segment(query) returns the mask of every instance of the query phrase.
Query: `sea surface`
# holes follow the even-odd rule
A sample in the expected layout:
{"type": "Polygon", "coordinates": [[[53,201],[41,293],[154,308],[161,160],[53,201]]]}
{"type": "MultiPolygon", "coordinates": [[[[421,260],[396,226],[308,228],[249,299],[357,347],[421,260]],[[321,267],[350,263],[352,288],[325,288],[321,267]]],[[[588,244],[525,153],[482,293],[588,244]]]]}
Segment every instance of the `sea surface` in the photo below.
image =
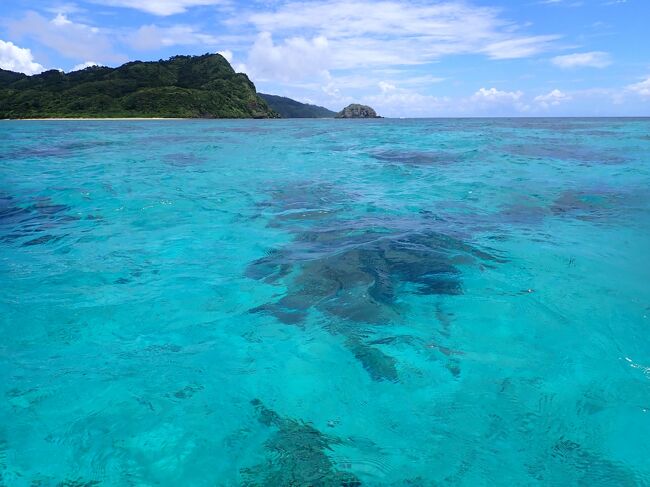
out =
{"type": "Polygon", "coordinates": [[[534,486],[650,486],[650,119],[507,119],[387,120],[149,121],[0,121],[0,486],[534,486]]]}

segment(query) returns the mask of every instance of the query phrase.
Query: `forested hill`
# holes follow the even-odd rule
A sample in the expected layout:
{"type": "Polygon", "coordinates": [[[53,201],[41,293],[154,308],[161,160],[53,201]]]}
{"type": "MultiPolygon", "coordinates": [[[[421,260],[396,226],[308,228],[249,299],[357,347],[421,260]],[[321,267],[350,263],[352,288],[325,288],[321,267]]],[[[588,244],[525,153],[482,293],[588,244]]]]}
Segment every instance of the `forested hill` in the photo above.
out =
{"type": "Polygon", "coordinates": [[[302,103],[286,97],[262,93],[259,94],[275,112],[279,113],[284,118],[332,118],[336,116],[336,112],[320,106],[302,103]]]}
{"type": "Polygon", "coordinates": [[[201,118],[274,118],[279,117],[257,93],[254,85],[245,74],[235,72],[225,58],[218,54],[208,54],[200,56],[178,56],[155,62],[130,62],[117,68],[93,67],[69,73],[52,70],[31,76],[0,69],[0,118],[98,117],[178,117],[201,118]]]}

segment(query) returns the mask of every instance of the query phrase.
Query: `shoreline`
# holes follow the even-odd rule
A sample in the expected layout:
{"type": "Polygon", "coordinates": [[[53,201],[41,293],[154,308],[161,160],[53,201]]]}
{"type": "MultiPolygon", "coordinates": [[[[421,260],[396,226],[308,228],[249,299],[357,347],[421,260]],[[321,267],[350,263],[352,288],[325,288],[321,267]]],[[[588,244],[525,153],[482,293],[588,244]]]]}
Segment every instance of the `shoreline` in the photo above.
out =
{"type": "Polygon", "coordinates": [[[65,117],[43,118],[0,118],[0,122],[17,121],[188,121],[201,120],[205,121],[228,120],[309,120],[426,120],[527,120],[575,119],[592,120],[613,119],[632,120],[646,120],[650,119],[650,115],[645,115],[641,116],[574,116],[546,117],[542,116],[490,117],[387,117],[350,119],[325,117],[321,118],[302,117],[280,118],[198,118],[152,117],[65,117]]]}
{"type": "Polygon", "coordinates": [[[1,121],[135,121],[158,120],[196,120],[192,118],[150,117],[55,117],[53,118],[15,118],[1,119],[1,121]]]}

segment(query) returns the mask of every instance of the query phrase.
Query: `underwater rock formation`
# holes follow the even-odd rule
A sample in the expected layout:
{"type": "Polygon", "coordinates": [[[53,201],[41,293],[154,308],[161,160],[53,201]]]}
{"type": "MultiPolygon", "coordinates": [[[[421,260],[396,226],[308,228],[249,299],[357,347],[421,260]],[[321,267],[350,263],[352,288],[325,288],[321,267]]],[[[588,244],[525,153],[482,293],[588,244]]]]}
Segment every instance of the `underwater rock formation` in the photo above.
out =
{"type": "Polygon", "coordinates": [[[441,151],[411,151],[389,150],[373,152],[372,157],[379,161],[387,163],[421,166],[447,164],[459,161],[459,157],[453,153],[441,151]]]}
{"type": "Polygon", "coordinates": [[[560,438],[552,448],[551,456],[556,459],[570,466],[571,470],[580,474],[578,485],[614,485],[624,487],[632,487],[645,484],[639,482],[634,473],[626,468],[623,464],[617,463],[588,450],[578,443],[572,441],[565,438],[560,438]]]}
{"type": "Polygon", "coordinates": [[[427,218],[375,218],[344,220],[334,213],[312,217],[317,209],[329,210],[350,201],[351,195],[334,194],[328,186],[319,185],[297,186],[292,189],[272,191],[273,199],[263,207],[273,209],[276,216],[269,225],[287,229],[293,236],[293,240],[281,249],[275,249],[249,265],[246,273],[248,277],[271,284],[281,283],[287,286],[287,292],[277,300],[253,308],[250,312],[267,313],[286,324],[303,325],[312,311],[331,318],[326,326],[328,332],[343,338],[343,344],[357,359],[374,381],[398,381],[398,369],[395,359],[386,354],[378,347],[366,343],[371,328],[398,320],[400,315],[400,295],[408,293],[437,296],[457,295],[462,293],[461,266],[481,265],[486,267],[503,260],[460,239],[432,229],[427,218]],[[296,217],[287,221],[287,214],[291,214],[296,217]]]}
{"type": "Polygon", "coordinates": [[[242,484],[246,486],[345,487],[361,487],[361,481],[353,474],[339,471],[325,452],[331,449],[331,445],[342,443],[340,439],[325,435],[311,425],[295,419],[282,417],[276,412],[268,408],[257,398],[250,402],[255,407],[260,423],[276,430],[265,444],[269,452],[267,462],[245,469],[241,472],[245,480],[242,484]]]}
{"type": "Polygon", "coordinates": [[[400,287],[407,283],[414,284],[412,292],[425,295],[453,295],[462,293],[460,270],[455,263],[460,260],[470,264],[479,260],[496,262],[501,261],[490,254],[454,238],[431,231],[391,234],[379,233],[370,228],[365,231],[350,232],[343,228],[336,232],[305,231],[298,234],[292,244],[252,263],[248,270],[248,276],[271,283],[292,273],[294,266],[300,269],[289,284],[290,292],[277,303],[280,309],[305,312],[312,307],[336,316],[357,322],[374,323],[387,318],[391,311],[385,308],[393,305],[400,287]]]}
{"type": "Polygon", "coordinates": [[[396,366],[396,359],[387,355],[377,348],[363,343],[360,339],[352,338],[346,339],[346,346],[369,374],[374,381],[381,381],[385,380],[395,382],[399,379],[396,366]]]}
{"type": "Polygon", "coordinates": [[[555,216],[570,217],[580,220],[591,221],[601,220],[614,216],[619,210],[618,206],[626,200],[625,195],[605,190],[578,190],[570,189],[564,191],[556,198],[551,207],[551,211],[555,216]]]}
{"type": "Polygon", "coordinates": [[[612,151],[604,150],[596,150],[589,146],[578,144],[570,144],[564,143],[559,140],[547,139],[542,139],[537,143],[532,143],[528,142],[504,147],[503,150],[513,155],[527,158],[536,159],[557,160],[575,162],[586,165],[622,164],[626,160],[612,151]]]}
{"type": "Polygon", "coordinates": [[[179,153],[167,154],[163,156],[162,160],[172,166],[179,167],[193,167],[201,164],[205,162],[205,158],[202,158],[190,152],[185,153],[179,153]]]}
{"type": "Polygon", "coordinates": [[[58,241],[66,235],[60,233],[60,227],[67,223],[79,220],[78,215],[70,215],[70,206],[54,203],[48,198],[38,198],[23,204],[13,197],[8,195],[0,195],[0,226],[11,230],[1,239],[6,242],[11,242],[21,239],[28,239],[22,242],[21,246],[32,246],[45,244],[58,241]],[[59,233],[54,236],[51,232],[59,233]]]}

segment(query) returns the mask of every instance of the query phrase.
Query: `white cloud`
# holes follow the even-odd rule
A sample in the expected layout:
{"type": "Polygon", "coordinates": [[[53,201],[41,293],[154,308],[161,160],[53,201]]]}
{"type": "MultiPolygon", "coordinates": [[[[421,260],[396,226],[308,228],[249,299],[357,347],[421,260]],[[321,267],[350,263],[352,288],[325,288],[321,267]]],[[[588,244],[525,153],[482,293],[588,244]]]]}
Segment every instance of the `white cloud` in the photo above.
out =
{"type": "Polygon", "coordinates": [[[642,81],[634,84],[629,85],[625,88],[629,91],[637,94],[643,97],[650,97],[650,77],[642,81]]]}
{"type": "Polygon", "coordinates": [[[492,59],[514,59],[528,57],[538,54],[549,49],[552,41],[557,40],[560,36],[552,35],[547,35],[543,36],[538,36],[518,38],[500,41],[489,44],[479,51],[487,54],[492,59]]]}
{"type": "Polygon", "coordinates": [[[75,14],[85,12],[85,10],[74,3],[56,3],[55,5],[49,6],[43,8],[44,11],[55,14],[66,14],[64,15],[75,14]]]}
{"type": "Polygon", "coordinates": [[[502,91],[495,88],[481,88],[471,96],[456,98],[435,96],[397,87],[386,89],[380,88],[380,93],[361,97],[361,102],[369,104],[378,111],[379,115],[390,116],[400,116],[406,114],[410,116],[470,116],[488,114],[509,115],[526,112],[531,108],[523,102],[524,95],[523,91],[502,91]]]}
{"type": "Polygon", "coordinates": [[[542,0],[538,2],[539,4],[548,5],[559,5],[571,7],[579,7],[584,5],[584,1],[576,1],[556,0],[542,0]]]}
{"type": "Polygon", "coordinates": [[[218,51],[218,55],[219,54],[225,58],[229,63],[232,63],[233,59],[233,52],[229,50],[226,50],[222,51],[218,51]]]}
{"type": "Polygon", "coordinates": [[[384,81],[380,81],[378,84],[379,87],[382,92],[383,93],[387,93],[393,91],[397,89],[395,85],[384,81]]]}
{"type": "Polygon", "coordinates": [[[125,38],[129,45],[136,49],[145,51],[158,49],[162,47],[169,47],[181,45],[200,45],[209,48],[216,46],[220,43],[220,39],[212,35],[200,32],[195,27],[187,25],[175,25],[166,27],[162,27],[153,25],[143,25],[125,38]]]}
{"type": "Polygon", "coordinates": [[[98,66],[100,65],[96,62],[92,61],[88,61],[83,63],[75,65],[70,71],[71,72],[82,70],[87,68],[89,67],[98,66]]]}
{"type": "Polygon", "coordinates": [[[66,16],[60,12],[58,12],[56,16],[51,20],[51,23],[55,25],[60,27],[62,26],[71,25],[72,23],[66,16]]]}
{"type": "Polygon", "coordinates": [[[563,102],[571,100],[572,98],[571,96],[557,89],[555,89],[550,92],[546,94],[537,96],[534,98],[534,102],[538,104],[543,108],[546,109],[552,106],[557,106],[563,102]]]}
{"type": "Polygon", "coordinates": [[[57,51],[64,56],[78,61],[85,59],[96,59],[106,62],[117,62],[126,61],[125,57],[115,53],[109,33],[90,25],[71,21],[66,15],[59,13],[53,18],[49,19],[33,11],[27,11],[22,19],[5,22],[12,38],[28,38],[33,39],[46,46],[57,51]]]}
{"type": "Polygon", "coordinates": [[[430,75],[424,75],[420,76],[417,76],[401,79],[398,81],[402,84],[413,85],[427,85],[435,83],[439,83],[445,81],[447,78],[430,75]]]}
{"type": "Polygon", "coordinates": [[[459,105],[461,110],[471,114],[475,114],[485,112],[492,114],[507,114],[511,112],[527,112],[530,108],[523,100],[524,94],[521,90],[513,91],[502,91],[493,87],[488,89],[482,87],[470,97],[461,101],[459,105]]]}
{"type": "Polygon", "coordinates": [[[501,91],[494,88],[482,88],[471,96],[461,97],[434,96],[410,89],[406,89],[392,85],[379,86],[379,92],[354,98],[335,93],[335,96],[327,100],[319,100],[319,104],[331,106],[342,106],[353,101],[361,102],[373,106],[381,116],[396,117],[407,115],[416,117],[451,116],[500,115],[510,115],[523,113],[528,111],[530,107],[523,102],[524,93],[520,91],[501,91]]]}
{"type": "Polygon", "coordinates": [[[390,117],[401,116],[405,114],[409,114],[409,116],[431,116],[442,115],[450,112],[450,108],[453,104],[451,99],[442,97],[431,96],[408,90],[395,89],[382,92],[378,94],[363,97],[360,101],[375,108],[379,115],[390,117]]]}
{"type": "Polygon", "coordinates": [[[569,68],[587,67],[604,68],[611,64],[611,58],[608,53],[599,51],[592,51],[594,52],[576,53],[554,57],[551,62],[557,66],[564,69],[569,68]]]}
{"type": "MultiPolygon", "coordinates": [[[[310,99],[312,103],[325,106],[335,111],[352,102],[365,103],[375,108],[380,115],[390,117],[408,116],[412,117],[473,116],[545,116],[551,108],[557,114],[583,116],[612,116],[624,114],[643,115],[645,104],[638,101],[637,96],[645,96],[645,100],[650,100],[650,78],[626,87],[612,88],[594,88],[582,90],[573,90],[569,93],[556,89],[534,96],[527,96],[522,90],[505,90],[494,87],[483,87],[472,94],[453,96],[436,96],[419,87],[404,87],[408,79],[372,83],[363,75],[333,76],[329,82],[321,86],[317,84],[291,85],[291,89],[281,94],[296,99],[310,99]]],[[[273,92],[265,87],[262,91],[273,92]]]]}
{"type": "Polygon", "coordinates": [[[484,88],[480,88],[471,98],[476,101],[489,102],[491,103],[496,102],[513,101],[517,101],[523,96],[523,92],[521,91],[510,92],[497,90],[495,87],[488,89],[484,88]]]}
{"type": "Polygon", "coordinates": [[[227,21],[227,25],[236,26],[246,22],[254,25],[259,31],[271,33],[278,38],[294,38],[309,33],[327,38],[331,52],[330,63],[325,69],[341,69],[429,63],[445,55],[483,53],[493,59],[507,59],[531,56],[550,49],[553,41],[561,36],[553,35],[525,36],[516,32],[521,26],[500,17],[499,11],[492,8],[475,6],[459,1],[449,1],[442,3],[401,2],[389,1],[373,2],[366,0],[351,2],[339,0],[329,0],[318,2],[292,2],[281,5],[273,10],[240,15],[227,21]]]}
{"type": "Polygon", "coordinates": [[[3,69],[30,75],[39,73],[45,70],[41,64],[35,62],[30,49],[18,47],[11,42],[6,42],[0,39],[0,68],[3,69]]]}
{"type": "MultiPolygon", "coordinates": [[[[249,24],[261,32],[249,52],[245,67],[254,81],[263,83],[275,81],[305,88],[306,79],[318,85],[313,89],[339,97],[344,93],[348,96],[354,88],[377,86],[382,82],[396,86],[423,85],[439,82],[444,78],[423,75],[414,77],[410,80],[393,79],[377,72],[381,69],[431,63],[442,57],[450,55],[482,53],[492,59],[511,59],[532,56],[550,49],[559,36],[553,35],[529,36],[518,33],[522,26],[501,18],[499,10],[476,6],[456,0],[430,4],[417,1],[397,2],[391,0],[376,2],[365,0],[354,2],[339,0],[326,0],[318,2],[290,2],[276,5],[264,11],[259,9],[248,14],[241,13],[225,22],[228,27],[236,29],[245,28],[249,24]],[[343,71],[358,71],[362,69],[364,80],[354,76],[337,76],[343,71]]],[[[402,73],[403,68],[398,68],[396,73],[402,73]]]]}
{"type": "Polygon", "coordinates": [[[331,64],[331,53],[328,39],[322,36],[317,36],[311,39],[307,39],[303,37],[291,37],[276,45],[270,33],[263,32],[257,38],[250,51],[246,65],[251,75],[262,80],[268,79],[293,82],[305,79],[328,79],[330,75],[327,69],[331,64]]]}
{"type": "Polygon", "coordinates": [[[90,0],[95,3],[110,6],[136,9],[151,14],[161,16],[167,16],[186,12],[190,8],[199,6],[222,5],[227,3],[227,0],[90,0]]]}

